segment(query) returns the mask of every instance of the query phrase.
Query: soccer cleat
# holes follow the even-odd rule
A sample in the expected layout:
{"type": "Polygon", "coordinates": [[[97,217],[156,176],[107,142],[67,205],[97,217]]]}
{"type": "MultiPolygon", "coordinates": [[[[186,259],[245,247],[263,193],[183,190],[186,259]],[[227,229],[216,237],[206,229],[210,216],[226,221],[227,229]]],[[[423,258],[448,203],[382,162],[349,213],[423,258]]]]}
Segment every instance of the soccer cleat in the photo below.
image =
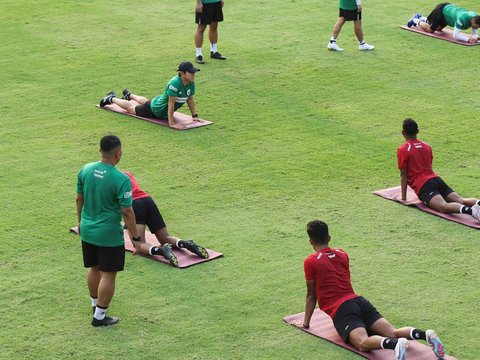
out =
{"type": "Polygon", "coordinates": [[[196,62],[199,64],[204,64],[205,62],[202,55],[198,55],[196,58],[196,62]]]}
{"type": "Polygon", "coordinates": [[[335,41],[333,42],[329,42],[327,46],[328,49],[334,51],[343,51],[343,48],[340,48],[335,41]]]}
{"type": "Polygon", "coordinates": [[[172,250],[172,246],[169,244],[165,244],[159,249],[161,249],[163,253],[162,256],[168,260],[172,266],[177,267],[178,265],[178,260],[172,250]]]}
{"type": "Polygon", "coordinates": [[[131,93],[127,88],[125,89],[124,89],[122,93],[123,93],[123,99],[128,100],[128,101],[131,100],[131,93]]]}
{"type": "Polygon", "coordinates": [[[200,257],[206,259],[210,256],[209,255],[207,251],[204,247],[197,244],[192,240],[183,240],[184,248],[195,254],[200,257]]]}
{"type": "Polygon", "coordinates": [[[415,22],[414,21],[415,17],[414,16],[416,15],[412,16],[412,18],[410,18],[410,19],[407,23],[407,27],[410,28],[414,26],[415,26],[415,22]]]}
{"type": "Polygon", "coordinates": [[[359,45],[359,50],[362,51],[366,51],[373,50],[374,48],[374,46],[370,45],[365,42],[364,43],[359,45]]]}
{"type": "Polygon", "coordinates": [[[116,96],[115,92],[111,91],[106,95],[106,96],[102,98],[99,105],[101,106],[99,107],[104,107],[107,105],[113,104],[112,103],[112,101],[113,97],[117,97],[116,96]]]}
{"type": "Polygon", "coordinates": [[[408,340],[405,338],[399,338],[396,346],[394,350],[395,352],[396,360],[406,360],[406,351],[408,347],[408,340]]]}
{"type": "Polygon", "coordinates": [[[426,339],[427,341],[430,345],[433,351],[439,360],[443,359],[446,354],[445,351],[443,344],[438,337],[434,330],[427,330],[426,333],[426,339]]]}
{"type": "Polygon", "coordinates": [[[472,217],[476,219],[478,221],[480,221],[480,206],[477,204],[476,204],[471,207],[472,211],[472,217]]]}
{"type": "Polygon", "coordinates": [[[210,57],[214,59],[221,60],[226,60],[226,57],[225,57],[218,52],[211,52],[210,57]]]}
{"type": "Polygon", "coordinates": [[[97,327],[104,326],[108,326],[113,325],[119,322],[119,318],[106,316],[102,320],[98,320],[94,317],[92,320],[92,326],[97,327]]]}

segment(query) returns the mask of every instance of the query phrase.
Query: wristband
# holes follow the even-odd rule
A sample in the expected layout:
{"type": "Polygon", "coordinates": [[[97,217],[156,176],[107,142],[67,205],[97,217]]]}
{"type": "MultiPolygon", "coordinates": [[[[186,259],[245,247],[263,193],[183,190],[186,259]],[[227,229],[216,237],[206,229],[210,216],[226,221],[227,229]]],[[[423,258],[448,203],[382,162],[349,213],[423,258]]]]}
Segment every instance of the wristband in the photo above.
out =
{"type": "Polygon", "coordinates": [[[198,118],[198,114],[196,113],[194,114],[192,114],[192,118],[198,118]]]}
{"type": "Polygon", "coordinates": [[[132,237],[132,240],[135,241],[141,241],[141,236],[135,236],[137,237],[132,237]]]}

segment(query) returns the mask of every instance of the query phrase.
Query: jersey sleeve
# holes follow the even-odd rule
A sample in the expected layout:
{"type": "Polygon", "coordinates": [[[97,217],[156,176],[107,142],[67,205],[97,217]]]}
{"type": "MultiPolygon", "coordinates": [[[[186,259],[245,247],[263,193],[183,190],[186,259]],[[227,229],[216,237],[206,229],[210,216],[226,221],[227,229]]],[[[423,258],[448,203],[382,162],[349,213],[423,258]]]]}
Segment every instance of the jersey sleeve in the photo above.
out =
{"type": "Polygon", "coordinates": [[[83,169],[81,169],[78,174],[77,177],[77,194],[82,194],[83,196],[83,186],[82,175],[83,169]]]}
{"type": "Polygon", "coordinates": [[[312,258],[310,257],[304,260],[304,268],[305,278],[307,281],[310,280],[314,280],[315,278],[315,272],[314,265],[312,262],[312,258]]]}
{"type": "Polygon", "coordinates": [[[407,166],[407,160],[408,162],[406,151],[401,147],[400,146],[397,150],[397,154],[398,166],[399,169],[405,169],[407,166]]]}
{"type": "Polygon", "coordinates": [[[123,207],[131,207],[132,205],[132,189],[131,182],[128,176],[126,174],[125,176],[120,183],[120,186],[118,187],[117,196],[118,201],[120,206],[123,207]]]}
{"type": "Polygon", "coordinates": [[[170,81],[167,86],[166,93],[167,96],[172,96],[176,97],[178,94],[178,85],[174,78],[173,80],[170,81]]]}

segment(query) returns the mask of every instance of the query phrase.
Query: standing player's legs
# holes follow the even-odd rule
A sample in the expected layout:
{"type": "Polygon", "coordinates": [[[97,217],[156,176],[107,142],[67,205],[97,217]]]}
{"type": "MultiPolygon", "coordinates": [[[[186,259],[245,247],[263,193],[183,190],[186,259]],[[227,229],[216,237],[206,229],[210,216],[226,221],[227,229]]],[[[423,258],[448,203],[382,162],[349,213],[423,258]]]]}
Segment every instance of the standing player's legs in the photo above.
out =
{"type": "Polygon", "coordinates": [[[332,35],[332,36],[327,46],[328,50],[338,51],[342,51],[344,50],[337,45],[336,40],[342,28],[346,21],[346,20],[343,16],[339,16],[333,28],[332,35]]]}
{"type": "Polygon", "coordinates": [[[196,50],[196,56],[202,56],[202,52],[201,50],[203,43],[203,39],[204,33],[206,29],[207,25],[203,24],[198,24],[197,27],[195,34],[194,39],[196,50]]]}
{"type": "Polygon", "coordinates": [[[354,31],[358,41],[361,43],[363,42],[364,38],[361,22],[361,20],[355,20],[354,23],[354,31]]]}

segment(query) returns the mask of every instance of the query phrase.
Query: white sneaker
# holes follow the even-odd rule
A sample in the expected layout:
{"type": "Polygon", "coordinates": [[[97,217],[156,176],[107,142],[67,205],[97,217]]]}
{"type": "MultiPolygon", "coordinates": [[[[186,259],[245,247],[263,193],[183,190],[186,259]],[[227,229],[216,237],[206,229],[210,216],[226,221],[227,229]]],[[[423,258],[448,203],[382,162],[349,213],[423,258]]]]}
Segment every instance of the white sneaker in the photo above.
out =
{"type": "Polygon", "coordinates": [[[406,351],[408,347],[408,340],[405,338],[399,338],[396,346],[394,351],[395,351],[396,360],[406,360],[406,351]]]}
{"type": "Polygon", "coordinates": [[[437,357],[439,359],[443,359],[445,356],[445,349],[442,342],[440,340],[434,330],[427,330],[426,333],[426,339],[427,341],[430,345],[433,351],[437,357]]]}
{"type": "Polygon", "coordinates": [[[365,42],[366,43],[364,43],[360,45],[359,46],[359,50],[364,51],[373,50],[375,47],[371,45],[370,45],[365,42]]]}
{"type": "Polygon", "coordinates": [[[343,51],[343,48],[340,48],[337,44],[336,42],[329,42],[327,46],[328,49],[334,51],[343,51]]]}
{"type": "Polygon", "coordinates": [[[480,206],[476,204],[471,207],[472,209],[472,217],[476,219],[478,221],[480,221],[480,206]]]}

